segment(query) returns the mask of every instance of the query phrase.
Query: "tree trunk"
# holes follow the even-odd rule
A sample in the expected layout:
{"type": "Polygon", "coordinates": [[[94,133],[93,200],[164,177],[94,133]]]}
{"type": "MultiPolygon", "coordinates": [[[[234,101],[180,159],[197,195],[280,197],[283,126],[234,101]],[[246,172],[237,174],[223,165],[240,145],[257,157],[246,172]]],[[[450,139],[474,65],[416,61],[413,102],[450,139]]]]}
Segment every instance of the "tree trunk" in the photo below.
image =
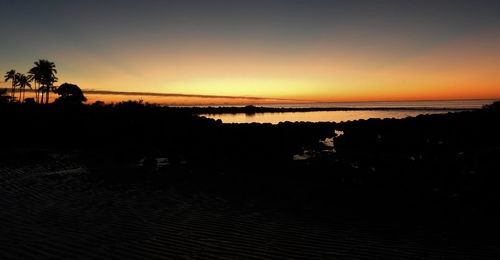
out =
{"type": "Polygon", "coordinates": [[[48,87],[47,85],[46,102],[44,103],[49,104],[49,98],[50,88],[50,84],[48,87]]]}
{"type": "Polygon", "coordinates": [[[43,104],[44,100],[44,91],[42,91],[41,94],[40,100],[40,104],[43,104]]]}
{"type": "Polygon", "coordinates": [[[35,79],[34,82],[34,95],[35,93],[34,99],[37,104],[38,102],[38,92],[37,83],[35,79]]]}
{"type": "Polygon", "coordinates": [[[14,81],[12,84],[11,94],[12,96],[12,101],[14,102],[16,98],[15,95],[15,90],[14,81]]]}
{"type": "Polygon", "coordinates": [[[37,88],[36,91],[36,102],[39,103],[40,103],[40,92],[39,92],[41,84],[38,82],[37,88]]]}

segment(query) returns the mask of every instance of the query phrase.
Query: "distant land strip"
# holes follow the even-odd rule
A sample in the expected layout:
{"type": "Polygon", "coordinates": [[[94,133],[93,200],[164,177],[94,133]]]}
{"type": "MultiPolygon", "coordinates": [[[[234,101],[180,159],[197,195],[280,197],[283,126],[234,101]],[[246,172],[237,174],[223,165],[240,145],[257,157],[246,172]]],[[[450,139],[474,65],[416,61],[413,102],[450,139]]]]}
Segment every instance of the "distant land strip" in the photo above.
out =
{"type": "Polygon", "coordinates": [[[237,114],[242,113],[246,114],[267,113],[301,112],[337,111],[394,111],[398,110],[409,111],[462,111],[476,110],[480,108],[448,108],[426,107],[311,107],[289,108],[283,107],[279,108],[259,106],[259,107],[251,105],[250,106],[240,107],[227,107],[223,106],[215,107],[178,107],[177,109],[195,114],[237,114]]]}

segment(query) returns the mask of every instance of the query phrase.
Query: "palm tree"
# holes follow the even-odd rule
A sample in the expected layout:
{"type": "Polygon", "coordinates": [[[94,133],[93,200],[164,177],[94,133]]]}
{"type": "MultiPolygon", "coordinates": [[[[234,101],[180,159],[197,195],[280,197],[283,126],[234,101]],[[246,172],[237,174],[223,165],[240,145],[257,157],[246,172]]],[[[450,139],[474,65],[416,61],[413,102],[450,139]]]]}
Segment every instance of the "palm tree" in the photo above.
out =
{"type": "Polygon", "coordinates": [[[7,82],[10,80],[12,84],[11,94],[12,96],[12,101],[16,100],[15,99],[15,87],[17,86],[16,77],[16,71],[13,69],[12,69],[8,71],[7,72],[4,77],[6,83],[7,82]]]}
{"type": "Polygon", "coordinates": [[[38,90],[42,93],[41,103],[44,103],[43,98],[45,93],[45,104],[48,104],[49,100],[49,95],[50,91],[54,89],[53,84],[58,80],[55,74],[57,74],[57,70],[55,68],[55,64],[47,60],[41,59],[34,63],[36,66],[29,71],[34,73],[34,75],[38,75],[37,80],[41,85],[38,90]]]}
{"type": "Polygon", "coordinates": [[[25,93],[26,87],[29,87],[31,90],[31,86],[30,82],[29,77],[24,74],[20,73],[17,73],[16,75],[16,79],[17,85],[20,89],[19,100],[21,102],[23,102],[25,97],[25,93]]]}
{"type": "Polygon", "coordinates": [[[39,100],[39,90],[41,78],[41,74],[38,69],[38,67],[34,67],[30,69],[28,73],[30,81],[34,81],[33,82],[35,96],[35,100],[38,104],[39,100]]]}
{"type": "Polygon", "coordinates": [[[44,94],[46,90],[46,87],[42,85],[41,86],[41,82],[40,85],[38,89],[39,101],[40,104],[43,104],[44,102],[44,94]]]}

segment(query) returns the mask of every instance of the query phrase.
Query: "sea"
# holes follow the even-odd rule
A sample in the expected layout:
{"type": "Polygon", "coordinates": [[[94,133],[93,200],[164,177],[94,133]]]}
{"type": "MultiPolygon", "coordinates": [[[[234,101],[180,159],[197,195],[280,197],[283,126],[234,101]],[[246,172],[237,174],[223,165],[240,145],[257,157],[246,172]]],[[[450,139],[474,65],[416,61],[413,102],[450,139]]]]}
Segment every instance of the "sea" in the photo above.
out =
{"type": "Polygon", "coordinates": [[[255,106],[260,106],[278,108],[352,108],[357,110],[327,111],[297,112],[260,113],[250,114],[241,113],[231,114],[203,114],[202,116],[215,119],[219,119],[224,123],[267,123],[276,124],[282,122],[342,122],[362,119],[379,118],[392,118],[399,119],[409,117],[413,117],[424,114],[432,114],[453,113],[467,110],[480,109],[485,105],[493,103],[496,100],[447,100],[445,101],[397,101],[375,102],[340,102],[318,103],[269,104],[252,104],[255,106]],[[369,110],[374,108],[378,110],[369,110]]]}

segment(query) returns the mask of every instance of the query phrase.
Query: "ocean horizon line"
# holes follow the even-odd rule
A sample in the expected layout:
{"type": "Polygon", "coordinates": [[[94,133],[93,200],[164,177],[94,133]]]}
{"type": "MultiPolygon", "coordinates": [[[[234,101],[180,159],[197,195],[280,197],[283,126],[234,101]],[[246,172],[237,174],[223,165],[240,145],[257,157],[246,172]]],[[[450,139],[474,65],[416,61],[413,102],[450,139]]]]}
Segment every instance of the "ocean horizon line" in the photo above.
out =
{"type": "MultiPolygon", "coordinates": [[[[318,104],[344,103],[348,104],[357,103],[386,103],[409,102],[449,102],[472,101],[491,101],[500,100],[500,97],[492,98],[491,97],[477,98],[428,99],[411,99],[389,100],[358,100],[344,101],[346,100],[339,101],[331,100],[333,101],[315,100],[305,99],[283,98],[249,96],[214,95],[206,94],[173,93],[149,92],[121,91],[90,89],[82,89],[85,94],[94,95],[106,95],[139,96],[162,97],[200,98],[213,99],[228,99],[232,100],[237,99],[258,101],[260,100],[268,102],[262,104],[256,103],[246,103],[242,102],[241,104],[232,103],[228,104],[215,104],[211,103],[203,104],[204,103],[196,104],[184,104],[180,106],[187,106],[194,105],[192,106],[213,105],[266,105],[270,104],[274,105],[287,104],[307,104],[311,103],[318,104]]],[[[31,93],[35,91],[31,89],[27,89],[26,92],[31,93]]],[[[12,88],[4,87],[2,89],[10,90],[12,88]]]]}

